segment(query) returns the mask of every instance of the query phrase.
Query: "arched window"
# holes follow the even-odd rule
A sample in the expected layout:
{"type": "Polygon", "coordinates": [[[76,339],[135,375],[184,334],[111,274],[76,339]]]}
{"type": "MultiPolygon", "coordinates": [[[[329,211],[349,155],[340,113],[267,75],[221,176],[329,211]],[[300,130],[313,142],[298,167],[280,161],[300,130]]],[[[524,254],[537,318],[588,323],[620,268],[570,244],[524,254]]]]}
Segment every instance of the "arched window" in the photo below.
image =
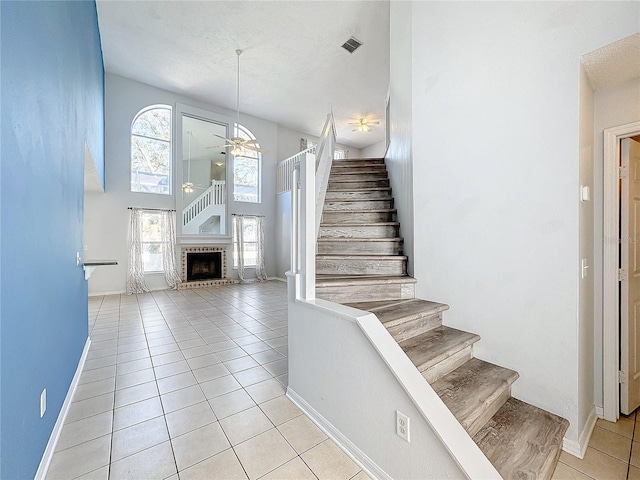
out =
{"type": "MultiPolygon", "coordinates": [[[[261,203],[261,153],[250,150],[245,148],[243,154],[234,158],[234,165],[233,172],[234,186],[233,191],[234,201],[257,203],[261,203]]],[[[238,124],[234,124],[234,136],[249,140],[254,140],[255,136],[245,127],[238,124]]],[[[250,145],[260,148],[258,142],[250,145]]]]}
{"type": "Polygon", "coordinates": [[[131,192],[138,192],[153,193],[171,195],[172,150],[171,143],[171,123],[172,114],[171,107],[167,105],[154,105],[141,110],[134,119],[131,126],[131,192]]]}

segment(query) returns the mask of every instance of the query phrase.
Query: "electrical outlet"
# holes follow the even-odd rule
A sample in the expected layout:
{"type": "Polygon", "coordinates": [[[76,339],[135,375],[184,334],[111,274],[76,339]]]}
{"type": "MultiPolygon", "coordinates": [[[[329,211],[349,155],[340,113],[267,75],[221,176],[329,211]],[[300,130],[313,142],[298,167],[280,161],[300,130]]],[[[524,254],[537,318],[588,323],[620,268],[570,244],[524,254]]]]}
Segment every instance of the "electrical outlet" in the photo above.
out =
{"type": "Polygon", "coordinates": [[[42,418],[44,415],[46,411],[46,388],[41,392],[40,401],[40,417],[42,418]]]}
{"type": "Polygon", "coordinates": [[[408,442],[410,442],[410,420],[408,416],[404,414],[399,411],[396,411],[396,432],[398,436],[399,436],[408,442]]]}

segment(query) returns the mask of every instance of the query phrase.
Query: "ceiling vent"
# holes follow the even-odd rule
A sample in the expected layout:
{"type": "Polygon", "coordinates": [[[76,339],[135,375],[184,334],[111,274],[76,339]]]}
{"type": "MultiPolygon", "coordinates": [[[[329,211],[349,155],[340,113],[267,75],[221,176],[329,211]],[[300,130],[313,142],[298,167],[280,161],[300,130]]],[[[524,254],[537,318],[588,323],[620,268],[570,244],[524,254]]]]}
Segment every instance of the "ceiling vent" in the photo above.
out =
{"type": "Polygon", "coordinates": [[[352,53],[362,45],[363,43],[358,40],[354,37],[352,36],[341,46],[350,53],[352,53]]]}

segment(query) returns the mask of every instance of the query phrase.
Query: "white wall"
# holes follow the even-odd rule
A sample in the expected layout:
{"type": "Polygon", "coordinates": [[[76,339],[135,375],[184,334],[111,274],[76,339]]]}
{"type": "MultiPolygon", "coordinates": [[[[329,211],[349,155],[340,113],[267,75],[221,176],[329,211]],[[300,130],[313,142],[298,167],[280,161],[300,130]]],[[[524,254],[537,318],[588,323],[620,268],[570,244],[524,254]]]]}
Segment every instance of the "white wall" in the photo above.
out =
{"type": "Polygon", "coordinates": [[[602,298],[603,246],[605,240],[603,236],[603,181],[604,177],[603,142],[603,131],[609,128],[640,121],[640,79],[635,79],[619,85],[603,89],[595,90],[594,95],[594,116],[593,120],[594,152],[594,192],[593,199],[595,223],[594,253],[595,309],[595,323],[594,327],[595,343],[594,361],[595,373],[594,393],[596,406],[603,407],[602,354],[602,337],[603,325],[602,298]]]}
{"type": "Polygon", "coordinates": [[[389,118],[390,142],[386,157],[386,161],[395,206],[400,224],[400,234],[404,239],[404,254],[408,256],[408,273],[413,274],[415,265],[414,248],[414,200],[412,142],[412,110],[412,35],[410,27],[412,23],[412,2],[390,2],[390,91],[389,118]]]}
{"type": "Polygon", "coordinates": [[[386,148],[386,141],[385,140],[378,142],[362,149],[361,152],[361,158],[382,158],[385,156],[386,148]]]}
{"type": "Polygon", "coordinates": [[[451,304],[444,323],[481,334],[475,352],[478,357],[516,370],[521,374],[513,389],[513,395],[567,418],[571,423],[566,439],[576,443],[584,420],[583,412],[591,407],[580,390],[579,380],[591,371],[580,330],[594,327],[579,308],[580,206],[577,192],[581,174],[579,126],[580,55],[635,32],[640,5],[629,2],[416,2],[412,4],[413,99],[413,159],[415,230],[415,272],[418,296],[451,304]]]}

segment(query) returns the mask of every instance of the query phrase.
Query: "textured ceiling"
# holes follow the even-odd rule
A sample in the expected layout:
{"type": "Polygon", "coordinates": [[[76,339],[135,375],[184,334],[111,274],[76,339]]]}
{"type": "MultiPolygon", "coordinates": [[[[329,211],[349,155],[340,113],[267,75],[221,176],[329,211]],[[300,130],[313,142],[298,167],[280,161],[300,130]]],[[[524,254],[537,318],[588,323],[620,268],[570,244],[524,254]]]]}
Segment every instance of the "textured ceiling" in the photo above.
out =
{"type": "Polygon", "coordinates": [[[241,61],[240,111],[310,134],[318,136],[329,110],[333,107],[339,142],[359,149],[384,139],[384,110],[389,78],[389,1],[125,1],[97,0],[99,26],[106,71],[220,106],[235,110],[236,48],[244,50],[241,61]],[[348,123],[365,116],[382,122],[371,133],[353,132],[348,123]],[[352,35],[365,44],[351,55],[340,46],[352,35]]]}
{"type": "Polygon", "coordinates": [[[640,32],[588,53],[582,56],[582,62],[594,90],[610,87],[636,78],[640,78],[640,32]]]}

